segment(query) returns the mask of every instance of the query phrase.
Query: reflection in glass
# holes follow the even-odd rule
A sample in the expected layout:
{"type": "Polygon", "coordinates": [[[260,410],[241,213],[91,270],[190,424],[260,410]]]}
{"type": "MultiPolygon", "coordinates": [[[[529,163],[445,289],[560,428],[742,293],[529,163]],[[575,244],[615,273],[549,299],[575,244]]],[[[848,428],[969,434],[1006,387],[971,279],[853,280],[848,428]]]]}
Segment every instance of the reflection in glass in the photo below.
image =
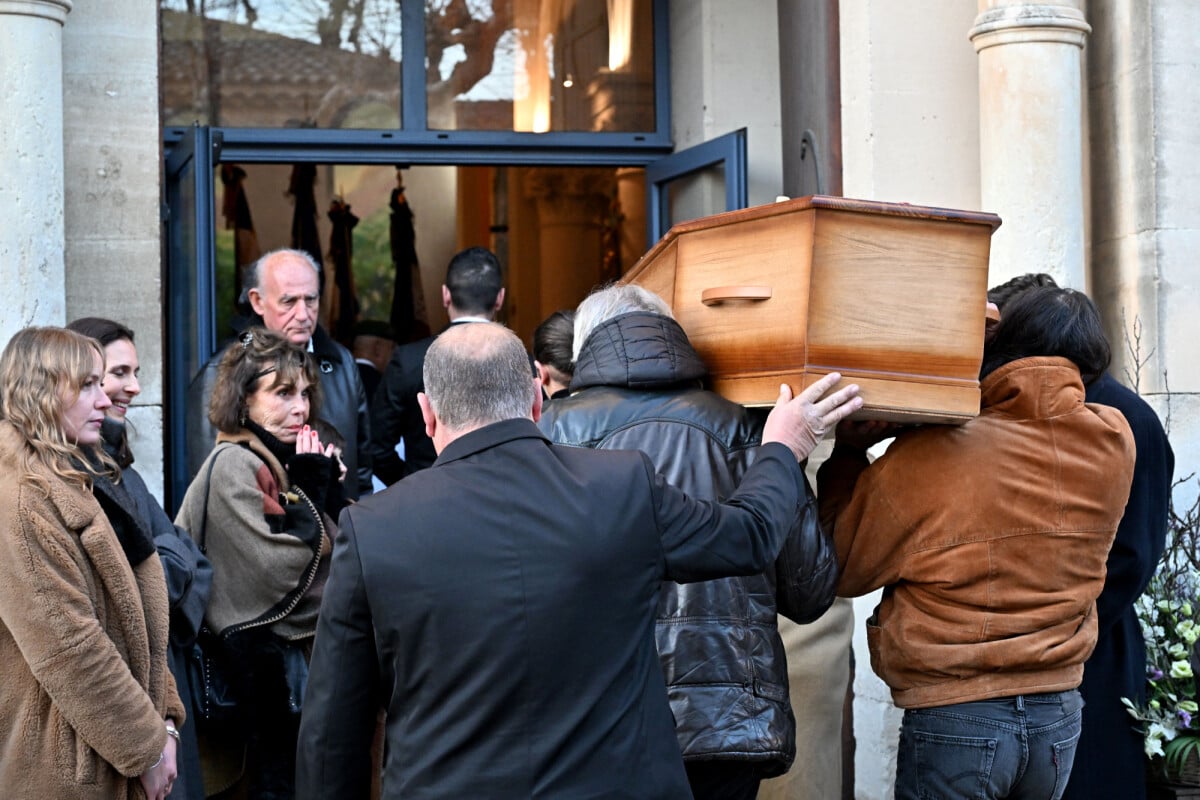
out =
{"type": "Polygon", "coordinates": [[[652,0],[426,0],[427,113],[429,129],[548,131],[654,131],[652,0]]]}
{"type": "Polygon", "coordinates": [[[394,129],[400,126],[400,67],[401,13],[397,0],[161,0],[163,125],[204,124],[229,127],[394,129]]]}
{"type": "MultiPolygon", "coordinates": [[[[401,125],[401,0],[160,0],[163,47],[163,125],[207,124],[216,126],[273,128],[396,129],[401,125]]],[[[654,49],[652,0],[424,0],[427,122],[429,129],[517,131],[654,131],[654,49]]]]}

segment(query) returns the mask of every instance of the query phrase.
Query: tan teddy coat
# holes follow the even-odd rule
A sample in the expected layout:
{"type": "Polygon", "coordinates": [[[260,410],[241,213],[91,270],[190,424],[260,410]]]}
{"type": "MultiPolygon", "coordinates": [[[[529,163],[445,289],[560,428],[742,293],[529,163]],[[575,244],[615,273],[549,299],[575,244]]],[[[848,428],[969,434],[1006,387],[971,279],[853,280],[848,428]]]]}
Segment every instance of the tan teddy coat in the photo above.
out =
{"type": "Polygon", "coordinates": [[[167,667],[168,599],[160,559],[151,556],[133,569],[99,505],[90,492],[60,480],[40,466],[35,467],[50,483],[49,495],[20,479],[23,438],[11,424],[0,420],[0,791],[7,800],[73,800],[77,798],[112,800],[144,797],[138,777],[156,762],[166,743],[165,717],[182,722],[183,708],[167,667]]]}

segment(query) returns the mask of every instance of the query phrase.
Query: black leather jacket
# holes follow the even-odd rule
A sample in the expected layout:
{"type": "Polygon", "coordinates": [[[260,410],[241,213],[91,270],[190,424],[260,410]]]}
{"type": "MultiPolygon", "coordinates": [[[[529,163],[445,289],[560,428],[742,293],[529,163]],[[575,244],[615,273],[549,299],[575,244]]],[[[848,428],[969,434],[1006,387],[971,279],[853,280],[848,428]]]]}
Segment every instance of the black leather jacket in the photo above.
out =
{"type": "MultiPolygon", "coordinates": [[[[790,766],[795,750],[795,722],[790,708],[785,653],[776,627],[776,611],[802,623],[817,619],[832,603],[839,571],[831,539],[820,529],[811,489],[773,570],[760,575],[683,585],[666,583],[660,596],[655,636],[684,760],[733,759],[759,762],[765,774],[781,774],[790,766]]],[[[547,402],[539,426],[555,443],[606,449],[638,449],[646,453],[668,481],[698,498],[722,500],[732,493],[756,454],[765,416],[732,403],[700,386],[707,371],[679,325],[669,318],[637,312],[616,317],[592,332],[579,355],[569,397],[547,402]]]]}
{"type": "MultiPolygon", "coordinates": [[[[347,499],[356,499],[372,492],[372,465],[369,451],[370,429],[366,395],[356,363],[350,351],[332,339],[321,326],[317,326],[312,337],[312,350],[319,368],[323,401],[319,416],[335,428],[345,440],[342,457],[348,471],[342,491],[347,499]]],[[[194,378],[187,395],[187,460],[189,475],[194,478],[214,447],[217,432],[208,420],[208,401],[217,378],[217,368],[225,351],[223,347],[209,361],[202,372],[194,378]]],[[[262,324],[256,317],[254,324],[262,324]]]]}

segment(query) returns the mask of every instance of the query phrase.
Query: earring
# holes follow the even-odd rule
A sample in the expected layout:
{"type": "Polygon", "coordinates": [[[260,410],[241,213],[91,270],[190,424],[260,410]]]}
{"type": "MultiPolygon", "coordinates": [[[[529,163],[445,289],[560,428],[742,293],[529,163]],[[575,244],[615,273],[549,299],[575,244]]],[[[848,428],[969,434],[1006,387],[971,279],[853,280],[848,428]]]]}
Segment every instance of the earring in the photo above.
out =
{"type": "Polygon", "coordinates": [[[245,427],[247,420],[247,410],[243,408],[239,416],[239,424],[241,427],[245,427]]]}

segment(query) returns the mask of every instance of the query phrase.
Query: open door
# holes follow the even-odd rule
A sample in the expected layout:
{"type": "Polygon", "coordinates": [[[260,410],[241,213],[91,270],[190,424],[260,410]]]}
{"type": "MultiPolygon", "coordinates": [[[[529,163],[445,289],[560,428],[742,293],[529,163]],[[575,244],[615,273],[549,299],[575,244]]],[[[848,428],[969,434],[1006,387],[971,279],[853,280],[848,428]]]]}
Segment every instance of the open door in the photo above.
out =
{"type": "Polygon", "coordinates": [[[674,225],[680,222],[726,211],[744,208],[748,205],[747,176],[747,140],[746,128],[738,130],[672,154],[647,165],[645,175],[647,195],[647,247],[652,246],[674,225]]]}
{"type": "Polygon", "coordinates": [[[165,167],[166,191],[165,232],[165,291],[169,323],[166,327],[166,459],[166,507],[173,511],[181,501],[190,479],[186,467],[187,461],[186,418],[189,413],[206,413],[204,409],[187,408],[188,389],[215,350],[214,313],[214,221],[213,172],[218,141],[208,127],[194,126],[171,150],[165,167]]]}

